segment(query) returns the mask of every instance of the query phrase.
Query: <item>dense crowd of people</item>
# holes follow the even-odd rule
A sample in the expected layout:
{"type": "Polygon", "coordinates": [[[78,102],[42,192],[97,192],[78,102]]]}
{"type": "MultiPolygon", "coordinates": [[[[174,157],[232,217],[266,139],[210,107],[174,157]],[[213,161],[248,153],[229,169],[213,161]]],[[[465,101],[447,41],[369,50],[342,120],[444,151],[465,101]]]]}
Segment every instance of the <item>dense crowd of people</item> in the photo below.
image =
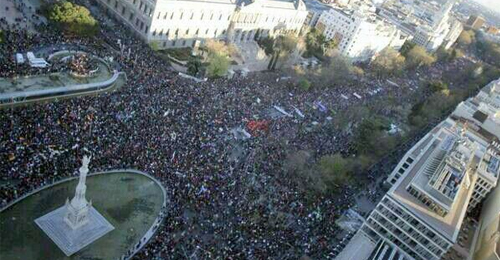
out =
{"type": "MultiPolygon", "coordinates": [[[[4,181],[0,188],[0,207],[33,190],[60,179],[74,175],[83,154],[92,154],[91,171],[132,168],[147,172],[161,181],[167,191],[169,199],[163,224],[153,238],[133,259],[296,259],[307,256],[316,259],[331,259],[336,255],[339,229],[334,223],[338,217],[351,203],[357,187],[342,187],[343,191],[336,196],[310,198],[283,170],[283,162],[289,152],[295,150],[312,150],[317,156],[336,153],[349,154],[352,133],[330,130],[331,110],[339,111],[384,97],[389,93],[401,102],[409,102],[413,95],[405,89],[389,84],[382,80],[360,81],[356,84],[323,89],[318,88],[305,92],[292,88],[289,80],[278,72],[252,73],[249,77],[237,76],[232,79],[222,78],[200,82],[182,77],[172,70],[145,45],[117,26],[113,30],[101,29],[105,42],[94,39],[67,39],[42,26],[43,33],[33,37],[23,29],[0,23],[5,32],[5,44],[1,45],[0,77],[11,77],[20,73],[12,62],[7,62],[14,53],[45,46],[62,44],[84,46],[98,57],[114,57],[113,66],[127,74],[127,84],[111,93],[61,100],[54,102],[0,110],[0,178],[4,181]],[[268,120],[269,132],[255,134],[250,139],[238,140],[230,132],[236,127],[244,128],[250,120],[268,120]],[[121,54],[120,48],[131,48],[131,56],[121,54]]],[[[107,24],[106,17],[98,16],[102,24],[107,24]]]]}

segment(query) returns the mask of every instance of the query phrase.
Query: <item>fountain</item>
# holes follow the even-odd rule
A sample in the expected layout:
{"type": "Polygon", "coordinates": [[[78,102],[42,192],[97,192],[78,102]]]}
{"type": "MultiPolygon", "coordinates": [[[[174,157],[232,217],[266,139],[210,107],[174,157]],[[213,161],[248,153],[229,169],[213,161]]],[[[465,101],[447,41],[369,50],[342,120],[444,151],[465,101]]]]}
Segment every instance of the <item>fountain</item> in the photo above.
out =
{"type": "Polygon", "coordinates": [[[114,228],[92,205],[92,203],[87,201],[85,197],[86,189],[86,178],[89,170],[88,165],[91,159],[84,155],[81,168],[79,170],[79,181],[76,187],[75,195],[72,200],[66,199],[65,205],[35,220],[36,223],[55,244],[68,256],[72,255],[114,229],[114,228]]]}

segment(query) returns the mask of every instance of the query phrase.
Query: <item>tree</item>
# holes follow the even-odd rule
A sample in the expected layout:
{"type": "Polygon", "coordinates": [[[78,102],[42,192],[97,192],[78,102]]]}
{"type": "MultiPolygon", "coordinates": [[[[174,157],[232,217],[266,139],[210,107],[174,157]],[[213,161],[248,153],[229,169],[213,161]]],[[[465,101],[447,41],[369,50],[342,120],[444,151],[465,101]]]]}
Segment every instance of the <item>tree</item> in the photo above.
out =
{"type": "Polygon", "coordinates": [[[436,58],[429,54],[423,47],[419,46],[414,46],[408,53],[406,59],[406,64],[408,68],[418,68],[422,66],[428,66],[432,64],[436,61],[436,58]]]}
{"type": "Polygon", "coordinates": [[[150,48],[154,51],[158,51],[160,47],[159,45],[159,41],[151,41],[149,44],[150,48]]]}
{"type": "Polygon", "coordinates": [[[202,65],[202,63],[199,57],[197,56],[191,56],[188,60],[187,66],[187,70],[188,74],[195,76],[200,72],[202,65]]]}
{"type": "Polygon", "coordinates": [[[68,33],[73,35],[86,36],[91,36],[98,32],[98,23],[92,16],[87,8],[68,2],[62,2],[53,5],[49,10],[48,19],[58,27],[68,33]]]}
{"type": "Polygon", "coordinates": [[[325,85],[330,86],[338,84],[345,84],[355,76],[355,70],[350,60],[345,57],[339,53],[335,53],[325,62],[329,65],[327,67],[322,69],[321,74],[322,79],[325,81],[325,85]]]}
{"type": "Polygon", "coordinates": [[[304,91],[308,91],[310,89],[311,85],[311,84],[307,79],[303,78],[298,82],[298,84],[299,88],[304,91]]]}
{"type": "MultiPolygon", "coordinates": [[[[365,118],[358,126],[355,136],[354,144],[356,151],[360,154],[377,154],[381,152],[378,150],[384,150],[383,146],[384,142],[384,137],[386,137],[385,131],[389,129],[388,123],[383,121],[380,117],[372,117],[370,118],[365,118]]],[[[386,149],[384,152],[388,151],[386,149]]]]}
{"type": "Polygon", "coordinates": [[[412,48],[416,46],[416,44],[410,41],[406,41],[403,46],[402,46],[400,50],[400,54],[404,56],[405,58],[411,49],[414,49],[412,48]]]}
{"type": "Polygon", "coordinates": [[[268,56],[273,54],[274,43],[274,39],[270,37],[265,37],[267,38],[260,38],[257,42],[262,49],[264,49],[265,54],[268,56]]]}
{"type": "Polygon", "coordinates": [[[487,40],[483,39],[479,41],[476,44],[478,52],[484,61],[488,62],[495,66],[500,67],[500,44],[495,43],[487,40]]]}
{"type": "Polygon", "coordinates": [[[335,186],[339,186],[347,184],[352,181],[352,177],[353,163],[349,160],[345,158],[341,155],[337,153],[337,154],[325,156],[321,157],[318,164],[319,171],[322,179],[324,183],[328,186],[334,185],[335,186]]]}
{"type": "Polygon", "coordinates": [[[404,65],[405,61],[405,57],[399,54],[398,52],[391,48],[386,48],[372,61],[372,65],[375,72],[381,76],[391,76],[400,73],[404,65]]]}
{"type": "Polygon", "coordinates": [[[475,42],[475,35],[474,31],[470,30],[463,30],[459,37],[457,41],[459,45],[464,46],[469,46],[474,40],[475,42]]]}
{"type": "Polygon", "coordinates": [[[208,60],[209,60],[209,64],[207,68],[207,70],[208,76],[212,78],[221,77],[225,75],[229,67],[230,62],[227,56],[216,53],[212,53],[214,54],[210,54],[208,60]]]}
{"type": "Polygon", "coordinates": [[[325,36],[321,32],[315,28],[314,28],[308,32],[305,39],[306,47],[306,51],[305,56],[315,56],[320,59],[330,51],[334,49],[339,43],[334,39],[327,40],[325,36]]]}
{"type": "Polygon", "coordinates": [[[430,91],[434,93],[437,92],[443,92],[443,93],[447,91],[448,89],[448,85],[445,83],[441,81],[432,81],[427,83],[427,87],[430,91]]]}
{"type": "Polygon", "coordinates": [[[4,37],[4,31],[2,30],[0,30],[0,44],[2,44],[4,40],[5,35],[4,37]]]}
{"type": "Polygon", "coordinates": [[[298,39],[295,35],[289,34],[285,35],[281,35],[277,37],[274,44],[274,48],[273,55],[271,59],[269,64],[268,69],[274,70],[276,67],[277,63],[280,58],[288,57],[296,48],[297,47],[298,39]]]}

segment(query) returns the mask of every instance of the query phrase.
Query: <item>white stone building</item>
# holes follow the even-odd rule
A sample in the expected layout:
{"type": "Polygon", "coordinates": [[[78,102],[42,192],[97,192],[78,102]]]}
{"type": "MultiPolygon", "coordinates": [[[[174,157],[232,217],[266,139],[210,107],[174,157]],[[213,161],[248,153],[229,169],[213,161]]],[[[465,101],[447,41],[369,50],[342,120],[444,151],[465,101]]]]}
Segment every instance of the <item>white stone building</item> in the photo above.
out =
{"type": "Polygon", "coordinates": [[[411,38],[414,43],[424,47],[429,51],[434,51],[442,46],[448,50],[456,41],[463,29],[462,24],[455,18],[451,16],[451,11],[457,0],[448,0],[445,5],[439,6],[435,1],[418,1],[420,2],[410,1],[389,0],[378,10],[378,14],[388,20],[395,25],[411,38]]]}
{"type": "Polygon", "coordinates": [[[235,41],[245,41],[252,40],[258,30],[265,36],[272,36],[287,32],[299,33],[307,15],[306,8],[302,0],[287,1],[271,0],[240,1],[222,0],[205,0],[201,1],[185,0],[176,1],[172,0],[155,1],[151,0],[98,0],[99,3],[148,43],[154,42],[159,49],[185,47],[190,47],[207,39],[213,39],[235,41]]]}
{"type": "Polygon", "coordinates": [[[388,47],[392,47],[398,50],[404,43],[406,39],[396,27],[388,23],[376,15],[373,9],[364,10],[360,8],[356,9],[343,9],[332,8],[328,12],[324,12],[320,18],[316,26],[318,30],[322,31],[327,39],[335,39],[338,43],[338,49],[342,54],[355,60],[365,60],[369,59],[374,55],[388,47]]]}

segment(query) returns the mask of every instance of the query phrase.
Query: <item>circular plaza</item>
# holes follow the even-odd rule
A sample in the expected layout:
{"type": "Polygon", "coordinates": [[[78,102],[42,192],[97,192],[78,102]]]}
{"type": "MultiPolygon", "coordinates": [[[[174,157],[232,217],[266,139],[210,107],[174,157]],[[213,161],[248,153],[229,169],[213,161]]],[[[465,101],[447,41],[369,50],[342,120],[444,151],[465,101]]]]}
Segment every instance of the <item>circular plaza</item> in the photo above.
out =
{"type": "Polygon", "coordinates": [[[71,178],[45,187],[21,199],[7,207],[0,212],[0,235],[2,239],[0,245],[0,259],[11,259],[34,260],[50,259],[54,260],[65,259],[119,259],[123,256],[132,254],[147,242],[161,222],[162,211],[166,202],[166,193],[160,183],[148,175],[141,172],[129,170],[119,170],[89,175],[87,180],[88,188],[88,198],[100,213],[114,228],[113,230],[71,256],[66,256],[57,246],[35,223],[35,219],[48,213],[63,205],[66,199],[72,197],[79,178],[71,178]]]}

